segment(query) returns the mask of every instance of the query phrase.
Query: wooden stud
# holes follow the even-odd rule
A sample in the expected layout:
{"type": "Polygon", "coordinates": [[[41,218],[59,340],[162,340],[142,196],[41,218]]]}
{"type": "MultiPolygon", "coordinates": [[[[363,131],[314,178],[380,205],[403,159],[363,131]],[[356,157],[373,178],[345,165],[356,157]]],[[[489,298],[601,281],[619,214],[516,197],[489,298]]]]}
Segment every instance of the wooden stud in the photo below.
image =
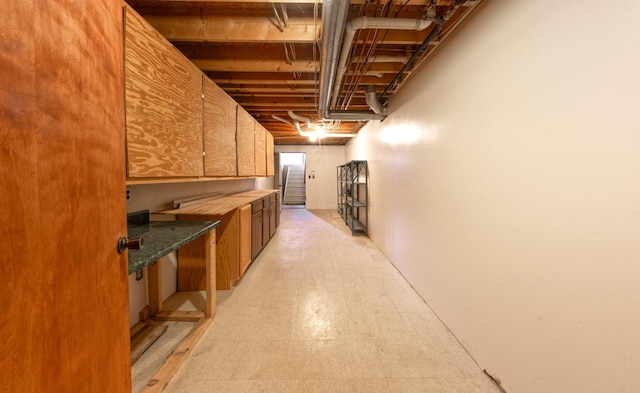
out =
{"type": "Polygon", "coordinates": [[[164,321],[187,322],[197,322],[202,318],[206,317],[205,312],[201,311],[190,311],[174,310],[172,311],[163,311],[155,315],[154,318],[157,321],[164,321]]]}
{"type": "Polygon", "coordinates": [[[153,316],[157,314],[162,311],[162,280],[161,275],[160,260],[159,260],[147,266],[148,293],[149,299],[149,315],[153,316]]]}
{"type": "Polygon", "coordinates": [[[207,317],[211,318],[215,315],[216,307],[216,235],[216,231],[211,231],[204,235],[206,245],[207,243],[205,260],[206,270],[206,301],[207,299],[205,314],[207,317]]]}
{"type": "Polygon", "coordinates": [[[143,393],[158,393],[163,391],[173,376],[178,370],[195,345],[205,332],[208,327],[212,322],[212,318],[201,318],[196,324],[188,335],[183,340],[168,358],[160,369],[149,382],[143,390],[143,393]]]}

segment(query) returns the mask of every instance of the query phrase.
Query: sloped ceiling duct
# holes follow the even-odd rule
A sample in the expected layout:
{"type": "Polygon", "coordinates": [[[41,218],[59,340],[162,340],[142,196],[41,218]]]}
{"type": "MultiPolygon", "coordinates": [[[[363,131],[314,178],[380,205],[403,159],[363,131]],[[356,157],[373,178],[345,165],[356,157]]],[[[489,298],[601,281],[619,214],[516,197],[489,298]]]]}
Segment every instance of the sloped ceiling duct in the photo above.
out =
{"type": "Polygon", "coordinates": [[[412,30],[421,31],[431,25],[433,19],[407,19],[372,17],[361,16],[346,24],[346,28],[339,61],[337,67],[337,73],[334,81],[331,102],[331,107],[335,108],[339,95],[341,83],[348,66],[348,57],[356,32],[361,29],[377,29],[400,30],[412,30]]]}

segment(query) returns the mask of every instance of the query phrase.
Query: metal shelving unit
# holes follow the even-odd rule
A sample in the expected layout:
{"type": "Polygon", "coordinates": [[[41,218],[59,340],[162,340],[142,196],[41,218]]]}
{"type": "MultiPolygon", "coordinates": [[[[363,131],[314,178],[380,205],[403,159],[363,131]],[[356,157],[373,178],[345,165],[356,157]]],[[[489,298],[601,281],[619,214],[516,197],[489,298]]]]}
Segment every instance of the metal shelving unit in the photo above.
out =
{"type": "Polygon", "coordinates": [[[363,160],[356,160],[337,167],[338,212],[342,217],[351,230],[353,234],[362,234],[367,235],[368,231],[368,170],[367,161],[363,160]]]}

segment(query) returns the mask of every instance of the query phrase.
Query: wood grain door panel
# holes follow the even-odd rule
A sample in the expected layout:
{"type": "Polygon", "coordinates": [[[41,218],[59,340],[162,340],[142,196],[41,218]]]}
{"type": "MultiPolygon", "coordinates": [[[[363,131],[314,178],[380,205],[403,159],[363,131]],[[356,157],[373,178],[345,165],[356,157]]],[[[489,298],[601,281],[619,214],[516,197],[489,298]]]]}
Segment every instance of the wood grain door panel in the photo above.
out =
{"type": "Polygon", "coordinates": [[[274,139],[271,133],[267,131],[266,134],[266,172],[267,170],[266,176],[274,176],[275,172],[274,161],[274,139]]]}
{"type": "Polygon", "coordinates": [[[265,128],[259,123],[255,121],[255,176],[265,177],[267,174],[266,149],[266,136],[267,132],[265,128]]]}
{"type": "Polygon", "coordinates": [[[204,172],[205,176],[237,176],[237,169],[236,136],[237,103],[212,81],[208,77],[203,77],[204,99],[204,149],[205,153],[204,172]]]}
{"type": "Polygon", "coordinates": [[[122,11],[121,3],[105,0],[85,2],[17,0],[3,0],[0,22],[0,128],[0,202],[3,208],[0,218],[0,243],[2,250],[0,269],[3,285],[0,297],[3,315],[0,332],[0,392],[131,392],[130,371],[127,270],[127,257],[116,252],[118,237],[126,234],[122,11]]]}
{"type": "Polygon", "coordinates": [[[202,84],[202,72],[138,14],[125,4],[125,83],[128,177],[194,177],[203,175],[202,84]]]}
{"type": "Polygon", "coordinates": [[[238,172],[238,176],[255,176],[255,146],[254,133],[255,121],[248,112],[239,106],[237,114],[237,150],[238,172]]]}

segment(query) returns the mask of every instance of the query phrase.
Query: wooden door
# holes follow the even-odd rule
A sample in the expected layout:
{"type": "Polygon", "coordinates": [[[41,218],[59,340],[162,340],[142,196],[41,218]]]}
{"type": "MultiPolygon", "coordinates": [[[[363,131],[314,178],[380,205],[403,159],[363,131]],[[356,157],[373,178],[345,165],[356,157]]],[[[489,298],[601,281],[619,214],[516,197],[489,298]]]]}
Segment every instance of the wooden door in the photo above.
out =
{"type": "Polygon", "coordinates": [[[278,223],[277,224],[277,220],[278,206],[277,201],[274,195],[271,196],[272,201],[270,213],[270,228],[269,232],[270,236],[272,238],[276,231],[278,223]]]}
{"type": "Polygon", "coordinates": [[[2,251],[0,264],[2,319],[0,326],[0,392],[131,392],[127,272],[127,257],[117,253],[117,238],[126,234],[122,11],[122,2],[107,0],[73,2],[58,0],[3,0],[0,15],[0,182],[0,244],[2,251]]]}
{"type": "MultiPolygon", "coordinates": [[[[270,222],[271,212],[272,206],[268,205],[267,206],[263,208],[262,227],[262,245],[263,247],[267,244],[270,239],[270,222]]],[[[268,196],[265,200],[269,200],[268,196]]]]}
{"type": "Polygon", "coordinates": [[[260,210],[252,214],[251,229],[251,259],[254,260],[261,250],[262,248],[263,215],[263,211],[260,210]]]}

